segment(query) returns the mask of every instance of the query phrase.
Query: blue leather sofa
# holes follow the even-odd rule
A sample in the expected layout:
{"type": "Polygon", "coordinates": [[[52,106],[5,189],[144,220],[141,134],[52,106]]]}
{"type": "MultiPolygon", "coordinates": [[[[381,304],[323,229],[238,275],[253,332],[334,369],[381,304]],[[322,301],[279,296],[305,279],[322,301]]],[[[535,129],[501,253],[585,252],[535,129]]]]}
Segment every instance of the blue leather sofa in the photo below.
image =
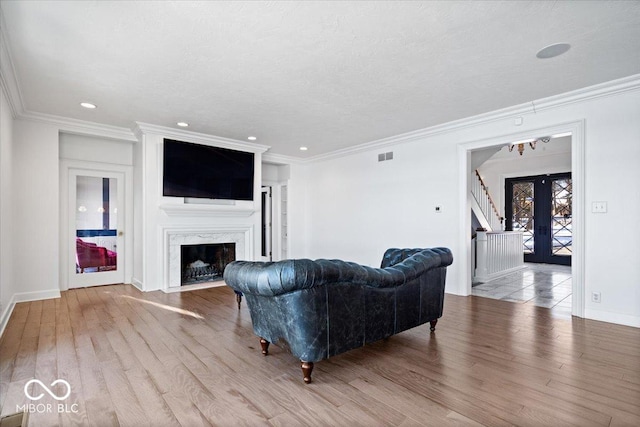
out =
{"type": "Polygon", "coordinates": [[[301,361],[304,381],[310,383],[313,363],[429,322],[433,332],[438,318],[442,317],[445,284],[446,268],[453,260],[450,250],[445,248],[428,249],[390,249],[385,252],[380,269],[338,260],[310,260],[306,259],[265,262],[236,261],[229,264],[224,271],[224,280],[234,291],[244,294],[251,315],[254,331],[260,338],[263,354],[267,355],[270,342],[289,351],[301,361]]]}

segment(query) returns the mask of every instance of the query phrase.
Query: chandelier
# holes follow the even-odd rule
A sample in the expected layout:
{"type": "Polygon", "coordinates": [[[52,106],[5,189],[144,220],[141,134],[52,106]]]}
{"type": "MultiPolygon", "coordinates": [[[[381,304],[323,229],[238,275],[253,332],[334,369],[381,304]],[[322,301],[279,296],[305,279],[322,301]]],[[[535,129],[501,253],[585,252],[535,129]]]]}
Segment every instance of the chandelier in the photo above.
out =
{"type": "Polygon", "coordinates": [[[536,146],[538,142],[548,143],[552,137],[542,137],[539,138],[527,140],[515,142],[508,145],[509,149],[509,153],[513,151],[514,147],[518,147],[516,148],[521,157],[525,148],[525,144],[529,143],[528,144],[532,150],[535,150],[536,146]]]}

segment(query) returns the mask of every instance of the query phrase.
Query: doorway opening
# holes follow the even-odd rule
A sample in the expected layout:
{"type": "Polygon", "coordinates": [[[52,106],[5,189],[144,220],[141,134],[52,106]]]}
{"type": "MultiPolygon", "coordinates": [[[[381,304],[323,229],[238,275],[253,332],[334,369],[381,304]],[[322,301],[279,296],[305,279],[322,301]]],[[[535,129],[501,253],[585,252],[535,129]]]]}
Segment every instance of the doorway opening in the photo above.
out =
{"type": "Polygon", "coordinates": [[[272,216],[273,218],[272,199],[272,186],[262,187],[261,196],[261,260],[266,261],[271,261],[273,258],[272,244],[273,245],[272,239],[273,233],[272,231],[273,227],[272,216]]]}
{"type": "MultiPolygon", "coordinates": [[[[511,135],[472,142],[460,145],[460,157],[462,169],[466,175],[463,198],[467,207],[464,213],[466,228],[464,247],[468,248],[461,259],[465,264],[468,294],[510,300],[533,304],[541,306],[562,308],[565,313],[584,317],[584,247],[582,243],[584,210],[582,205],[584,176],[584,123],[580,121],[511,135]],[[502,156],[511,155],[507,162],[509,167],[498,172],[488,171],[495,175],[485,180],[506,219],[511,216],[513,230],[515,230],[512,211],[510,216],[506,211],[507,199],[505,188],[509,179],[543,176],[550,176],[551,191],[556,193],[555,207],[558,213],[546,226],[552,256],[568,265],[547,264],[543,259],[537,264],[525,263],[523,269],[489,281],[472,285],[473,267],[472,262],[474,254],[470,243],[475,232],[470,196],[475,171],[478,167],[477,152],[485,155],[480,163],[486,163],[485,168],[497,168],[499,162],[494,159],[487,162],[497,151],[503,151],[502,156]],[[554,138],[563,138],[567,147],[563,165],[553,161],[554,138]],[[525,145],[524,150],[510,148],[522,141],[547,139],[539,137],[551,134],[552,143],[538,144],[537,149],[525,145]],[[520,168],[533,160],[533,153],[543,159],[544,166],[520,168]],[[558,175],[561,173],[571,173],[568,177],[558,175]]],[[[553,198],[549,203],[554,204],[553,198]]]]}

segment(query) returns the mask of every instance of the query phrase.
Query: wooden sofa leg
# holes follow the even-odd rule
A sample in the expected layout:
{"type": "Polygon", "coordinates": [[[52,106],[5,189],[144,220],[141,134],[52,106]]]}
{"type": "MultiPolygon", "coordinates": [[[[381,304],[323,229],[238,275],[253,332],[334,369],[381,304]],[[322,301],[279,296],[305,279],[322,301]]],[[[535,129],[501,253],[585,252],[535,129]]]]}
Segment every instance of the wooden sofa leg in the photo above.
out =
{"type": "Polygon", "coordinates": [[[242,295],[240,294],[236,294],[236,299],[239,311],[241,309],[242,295]]]}
{"type": "Polygon", "coordinates": [[[430,331],[433,332],[435,331],[435,328],[437,323],[437,319],[433,320],[431,320],[430,323],[430,331]]]}
{"type": "Polygon", "coordinates": [[[309,362],[301,361],[301,366],[303,374],[303,378],[304,382],[308,384],[312,381],[311,378],[311,374],[314,366],[313,362],[309,362]]]}
{"type": "Polygon", "coordinates": [[[260,343],[262,351],[263,356],[267,356],[268,354],[269,341],[265,340],[264,338],[260,338],[260,343]]]}

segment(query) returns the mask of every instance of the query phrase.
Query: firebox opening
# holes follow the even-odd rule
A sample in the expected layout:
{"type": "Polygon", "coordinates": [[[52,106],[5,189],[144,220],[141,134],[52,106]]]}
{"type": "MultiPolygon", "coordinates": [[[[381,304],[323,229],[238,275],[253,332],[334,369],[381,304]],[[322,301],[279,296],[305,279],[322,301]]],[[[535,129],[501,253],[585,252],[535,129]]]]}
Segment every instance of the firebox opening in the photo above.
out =
{"type": "Polygon", "coordinates": [[[186,245],[181,245],[181,286],[187,285],[222,280],[224,269],[227,264],[235,260],[235,243],[222,243],[220,244],[208,244],[186,245]]]}

